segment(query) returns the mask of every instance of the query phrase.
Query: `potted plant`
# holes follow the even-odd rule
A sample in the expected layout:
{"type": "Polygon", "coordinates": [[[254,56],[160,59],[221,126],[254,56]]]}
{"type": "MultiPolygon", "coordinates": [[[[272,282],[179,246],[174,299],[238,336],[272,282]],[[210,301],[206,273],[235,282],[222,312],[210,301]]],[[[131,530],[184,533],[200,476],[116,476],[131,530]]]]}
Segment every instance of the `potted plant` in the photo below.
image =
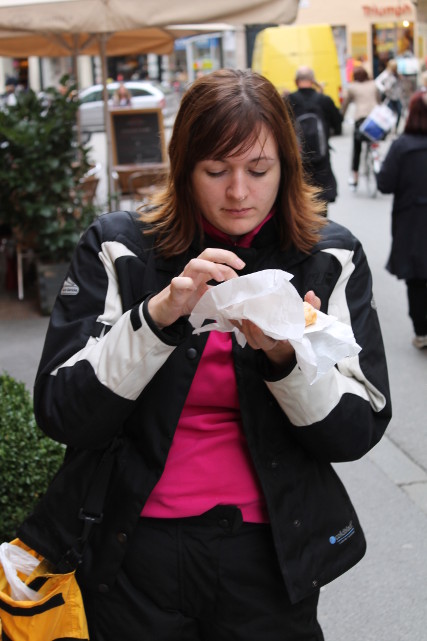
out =
{"type": "MultiPolygon", "coordinates": [[[[76,141],[76,125],[79,104],[75,86],[65,77],[60,80],[63,91],[51,88],[38,95],[32,89],[18,94],[16,105],[0,111],[0,215],[2,222],[10,226],[18,243],[33,250],[39,275],[39,289],[41,308],[44,313],[50,313],[51,304],[44,302],[42,275],[54,275],[53,265],[60,265],[61,279],[75,247],[83,231],[94,218],[97,212],[92,200],[87,198],[83,179],[90,167],[88,159],[89,148],[76,141]]],[[[53,288],[56,296],[59,285],[57,281],[53,288]]]]}

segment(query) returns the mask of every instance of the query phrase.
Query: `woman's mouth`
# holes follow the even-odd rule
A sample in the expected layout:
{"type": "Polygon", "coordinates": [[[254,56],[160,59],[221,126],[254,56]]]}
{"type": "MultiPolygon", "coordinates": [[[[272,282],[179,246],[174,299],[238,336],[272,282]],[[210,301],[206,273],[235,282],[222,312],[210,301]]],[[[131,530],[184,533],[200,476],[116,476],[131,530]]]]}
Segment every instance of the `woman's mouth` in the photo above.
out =
{"type": "Polygon", "coordinates": [[[226,209],[223,210],[228,214],[235,215],[244,215],[250,211],[250,208],[228,208],[226,209]]]}

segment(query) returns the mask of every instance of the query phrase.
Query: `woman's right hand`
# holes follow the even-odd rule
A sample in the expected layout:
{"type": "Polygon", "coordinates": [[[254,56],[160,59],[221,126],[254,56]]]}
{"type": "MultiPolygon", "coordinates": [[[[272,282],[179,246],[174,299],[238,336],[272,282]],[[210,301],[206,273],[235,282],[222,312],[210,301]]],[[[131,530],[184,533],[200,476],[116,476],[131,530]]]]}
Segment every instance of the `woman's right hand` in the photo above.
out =
{"type": "Polygon", "coordinates": [[[198,301],[209,288],[208,281],[213,280],[221,282],[239,277],[235,270],[241,269],[246,265],[237,255],[230,251],[222,249],[207,248],[196,258],[190,260],[180,275],[173,278],[170,284],[160,292],[148,301],[148,311],[152,319],[160,329],[173,324],[179,317],[189,315],[198,301]]]}

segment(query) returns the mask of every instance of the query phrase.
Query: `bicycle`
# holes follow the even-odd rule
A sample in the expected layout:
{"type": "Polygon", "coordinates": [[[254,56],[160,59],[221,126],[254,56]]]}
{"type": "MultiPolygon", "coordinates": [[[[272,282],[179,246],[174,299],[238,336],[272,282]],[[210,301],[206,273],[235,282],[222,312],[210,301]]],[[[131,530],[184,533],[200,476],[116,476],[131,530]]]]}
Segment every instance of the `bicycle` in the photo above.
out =
{"type": "Polygon", "coordinates": [[[368,195],[372,198],[375,198],[377,194],[377,184],[376,175],[379,171],[381,166],[380,145],[378,141],[372,141],[366,138],[365,137],[363,144],[365,148],[362,154],[361,161],[361,165],[359,173],[359,178],[362,177],[364,178],[368,195]]]}

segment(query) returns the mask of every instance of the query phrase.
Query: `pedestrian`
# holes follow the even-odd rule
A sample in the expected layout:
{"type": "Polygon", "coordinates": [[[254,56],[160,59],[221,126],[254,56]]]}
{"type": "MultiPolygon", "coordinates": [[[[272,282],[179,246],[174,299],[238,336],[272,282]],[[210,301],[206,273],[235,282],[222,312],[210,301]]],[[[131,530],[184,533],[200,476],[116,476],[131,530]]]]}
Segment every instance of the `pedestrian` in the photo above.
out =
{"type": "Polygon", "coordinates": [[[359,173],[360,160],[362,148],[362,143],[367,141],[360,131],[360,126],[376,105],[380,103],[380,94],[374,81],[369,78],[369,74],[363,66],[359,66],[354,68],[354,81],[349,84],[345,92],[341,110],[343,119],[350,105],[354,104],[353,150],[352,150],[351,169],[352,173],[348,180],[349,185],[354,192],[357,188],[359,173]]]}
{"type": "Polygon", "coordinates": [[[68,446],[65,462],[35,512],[19,529],[20,538],[55,563],[62,558],[74,539],[92,530],[76,574],[84,597],[91,641],[242,641],[323,640],[316,614],[320,588],[356,564],[365,554],[365,540],[357,515],[330,462],[358,459],[380,440],[391,414],[386,362],[378,319],[372,300],[371,274],[361,245],[347,229],[322,217],[316,189],[305,182],[292,121],[279,93],[267,79],[250,71],[224,70],[201,76],[184,93],[169,145],[170,177],[163,193],[139,212],[114,212],[100,216],[82,237],[53,310],[34,389],[35,416],[43,431],[68,446]],[[242,349],[233,333],[213,331],[195,334],[187,316],[212,284],[267,269],[290,270],[299,296],[351,326],[361,352],[340,362],[310,386],[297,365],[291,342],[272,339],[250,321],[235,319],[248,341],[242,349]],[[114,465],[102,514],[81,507],[92,487],[96,463],[105,449],[114,453],[114,465]]]}
{"type": "Polygon", "coordinates": [[[16,93],[16,89],[18,82],[17,78],[11,77],[7,77],[5,84],[5,91],[0,100],[2,107],[6,107],[15,106],[17,103],[16,93]]]}
{"type": "MultiPolygon", "coordinates": [[[[337,195],[337,182],[331,166],[329,139],[330,135],[341,135],[342,118],[338,109],[331,98],[323,93],[323,86],[316,81],[313,70],[308,67],[301,67],[296,71],[295,82],[298,90],[283,97],[291,107],[294,116],[297,133],[300,133],[304,169],[312,184],[321,189],[321,196],[326,203],[335,202],[337,195]]],[[[328,215],[326,207],[323,215],[328,215]]]]}
{"type": "Polygon", "coordinates": [[[122,80],[113,95],[113,105],[116,107],[122,107],[131,106],[132,101],[132,97],[130,91],[126,87],[122,80]]]}
{"type": "Polygon", "coordinates": [[[386,68],[375,80],[376,85],[381,95],[382,101],[385,101],[387,105],[396,115],[396,122],[394,130],[397,133],[402,111],[402,95],[403,91],[401,75],[398,72],[398,62],[394,59],[390,59],[387,64],[386,68]]]}
{"type": "Polygon", "coordinates": [[[390,193],[394,195],[392,211],[392,242],[391,251],[386,268],[392,274],[406,282],[410,316],[415,334],[412,345],[420,349],[427,348],[427,217],[426,213],[427,199],[427,185],[425,177],[425,168],[427,164],[427,89],[422,89],[413,94],[410,101],[408,115],[404,131],[391,145],[377,178],[379,190],[384,193],[390,193]]]}

